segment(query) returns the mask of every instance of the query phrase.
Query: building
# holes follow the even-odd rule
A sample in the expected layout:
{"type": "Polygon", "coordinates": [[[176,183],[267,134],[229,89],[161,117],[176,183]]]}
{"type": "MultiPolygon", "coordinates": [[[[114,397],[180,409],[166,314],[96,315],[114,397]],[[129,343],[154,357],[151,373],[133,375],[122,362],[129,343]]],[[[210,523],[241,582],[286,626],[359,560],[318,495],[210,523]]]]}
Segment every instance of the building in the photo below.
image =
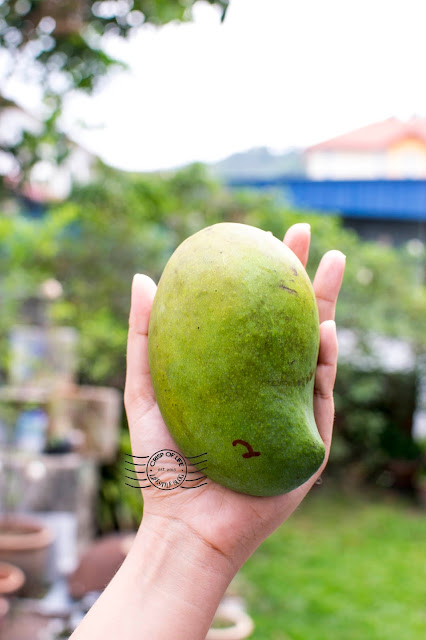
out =
{"type": "Polygon", "coordinates": [[[309,147],[304,152],[305,177],[295,177],[284,175],[267,178],[260,176],[248,178],[244,176],[228,178],[228,184],[235,187],[248,186],[259,189],[272,189],[282,194],[288,204],[298,209],[341,215],[345,225],[356,230],[361,237],[389,244],[403,244],[413,240],[426,244],[426,119],[414,117],[405,122],[393,117],[309,147]]]}
{"type": "Polygon", "coordinates": [[[312,180],[349,180],[384,179],[391,180],[414,179],[426,179],[426,118],[413,117],[406,122],[393,117],[380,122],[375,123],[309,147],[305,152],[306,169],[307,177],[312,180]]]}

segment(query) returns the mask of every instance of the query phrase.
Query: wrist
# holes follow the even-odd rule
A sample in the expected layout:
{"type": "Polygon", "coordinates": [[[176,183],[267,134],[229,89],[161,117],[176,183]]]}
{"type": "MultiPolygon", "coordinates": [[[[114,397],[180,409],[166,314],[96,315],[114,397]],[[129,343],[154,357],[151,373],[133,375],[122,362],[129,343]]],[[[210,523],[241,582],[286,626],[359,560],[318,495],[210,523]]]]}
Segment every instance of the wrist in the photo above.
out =
{"type": "Polygon", "coordinates": [[[135,540],[122,566],[72,636],[72,640],[112,640],[118,637],[122,640],[138,640],[148,637],[155,640],[171,637],[175,640],[204,640],[215,612],[226,589],[236,571],[225,555],[205,542],[188,526],[178,519],[145,514],[135,540]]]}
{"type": "Polygon", "coordinates": [[[228,576],[230,581],[239,568],[234,562],[232,554],[228,555],[209,541],[204,538],[189,524],[179,518],[171,516],[164,516],[156,514],[145,513],[131,549],[132,553],[140,557],[149,551],[152,567],[155,572],[157,563],[161,564],[164,559],[164,555],[171,555],[175,564],[185,566],[190,570],[202,569],[213,575],[217,573],[228,576]]]}
{"type": "Polygon", "coordinates": [[[134,581],[144,594],[144,607],[149,608],[153,619],[156,620],[154,638],[166,637],[172,623],[173,635],[175,640],[193,640],[204,639],[223,594],[238,569],[227,556],[200,537],[189,525],[177,518],[149,514],[145,514],[133,545],[126,560],[127,570],[134,575],[134,581]]]}

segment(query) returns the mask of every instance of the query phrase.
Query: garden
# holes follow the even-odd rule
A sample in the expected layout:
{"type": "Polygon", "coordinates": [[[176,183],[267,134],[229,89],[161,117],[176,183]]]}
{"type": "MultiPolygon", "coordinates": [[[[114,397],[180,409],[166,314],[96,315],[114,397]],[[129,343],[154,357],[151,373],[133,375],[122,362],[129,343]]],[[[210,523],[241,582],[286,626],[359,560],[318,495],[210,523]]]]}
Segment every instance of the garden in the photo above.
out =
{"type": "MultiPolygon", "coordinates": [[[[294,3],[217,0],[15,1],[0,3],[0,640],[57,640],[69,638],[133,557],[145,505],[135,479],[140,462],[133,465],[124,398],[131,287],[134,273],[147,274],[157,283],[169,258],[182,241],[203,228],[222,222],[244,223],[269,232],[281,240],[289,227],[302,221],[311,227],[311,249],[306,269],[312,280],[324,253],[335,248],[346,254],[346,269],[336,313],[339,348],[333,440],[328,465],[296,512],[255,550],[231,582],[218,607],[206,640],[390,640],[418,640],[426,635],[426,266],[424,209],[409,221],[400,196],[401,220],[387,220],[413,237],[373,242],[358,235],[337,211],[297,210],[279,185],[284,176],[315,182],[306,170],[305,151],[288,146],[299,136],[302,145],[331,132],[361,117],[360,106],[341,101],[348,93],[371,94],[366,72],[380,73],[384,90],[375,95],[365,117],[380,113],[379,96],[386,96],[386,110],[401,108],[401,94],[413,113],[419,95],[417,81],[402,93],[394,72],[386,89],[386,75],[360,52],[357,25],[366,25],[363,7],[353,11],[350,34],[345,13],[321,7],[326,20],[307,35],[306,9],[294,3]],[[218,177],[217,166],[228,167],[228,178],[250,175],[260,188],[236,187],[218,177]],[[225,160],[211,165],[193,161],[220,150],[225,160]],[[287,145],[282,157],[266,147],[249,149],[250,145],[271,143],[287,145]],[[111,167],[140,167],[143,162],[153,173],[111,167]],[[323,99],[311,100],[319,86],[323,99]]],[[[388,170],[399,166],[412,189],[426,170],[426,146],[415,135],[416,116],[405,126],[392,117],[378,128],[409,132],[390,149],[388,170]]],[[[385,148],[376,153],[367,139],[367,153],[320,154],[320,167],[334,168],[337,192],[346,160],[354,179],[376,165],[385,170],[385,148]]],[[[371,9],[362,51],[386,51],[381,14],[371,9]]],[[[397,8],[396,25],[413,43],[416,21],[397,8]]],[[[108,609],[124,627],[133,616],[116,615],[119,598],[129,605],[135,594],[122,589],[108,609]]],[[[399,46],[396,70],[405,68],[402,55],[411,55],[410,64],[425,56],[399,46]]],[[[387,56],[396,53],[389,19],[387,56]]],[[[194,617],[207,608],[187,599],[194,617]]],[[[166,603],[153,623],[166,621],[166,603]]],[[[168,544],[168,528],[155,541],[168,544]]],[[[187,561],[185,554],[175,554],[173,561],[187,561]]],[[[185,584],[186,562],[178,588],[185,584]]],[[[376,230],[387,221],[376,218],[376,230]]]]}
{"type": "MultiPolygon", "coordinates": [[[[317,638],[386,638],[394,634],[408,639],[420,637],[426,629],[425,588],[426,544],[425,493],[425,443],[413,433],[414,415],[420,407],[426,330],[426,294],[424,282],[424,255],[411,251],[409,246],[394,248],[363,241],[336,216],[297,211],[278,203],[274,193],[228,190],[214,180],[204,166],[196,164],[176,172],[153,175],[129,174],[98,164],[92,181],[76,187],[65,202],[51,205],[35,215],[25,211],[25,204],[11,192],[3,194],[4,212],[0,219],[1,323],[1,376],[6,389],[11,363],[10,329],[28,322],[28,313],[41,314],[50,328],[70,327],[77,331],[75,381],[81,389],[110,389],[122,397],[125,378],[125,357],[132,274],[145,272],[157,281],[168,258],[181,241],[201,228],[222,221],[242,222],[268,230],[281,239],[289,225],[301,221],[311,224],[312,244],[307,271],[312,276],[323,252],[337,247],[347,255],[347,269],[337,310],[341,350],[335,396],[336,402],[335,432],[330,461],[321,485],[315,487],[293,516],[254,553],[230,588],[242,599],[255,624],[253,638],[303,640],[313,635],[317,638]],[[389,360],[385,355],[402,351],[406,358],[389,360]]],[[[116,414],[115,452],[101,455],[91,439],[97,480],[80,500],[93,506],[92,534],[96,538],[136,531],[143,512],[142,498],[124,483],[125,454],[131,451],[124,409],[116,414]]],[[[75,443],[69,430],[46,431],[45,455],[68,455],[75,443]]],[[[2,446],[12,446],[14,423],[11,398],[2,398],[2,446]]],[[[25,503],[15,485],[13,497],[3,495],[4,507],[19,515],[25,503]]],[[[24,409],[41,408],[33,397],[24,409]]],[[[37,466],[30,471],[37,480],[37,466]]]]}

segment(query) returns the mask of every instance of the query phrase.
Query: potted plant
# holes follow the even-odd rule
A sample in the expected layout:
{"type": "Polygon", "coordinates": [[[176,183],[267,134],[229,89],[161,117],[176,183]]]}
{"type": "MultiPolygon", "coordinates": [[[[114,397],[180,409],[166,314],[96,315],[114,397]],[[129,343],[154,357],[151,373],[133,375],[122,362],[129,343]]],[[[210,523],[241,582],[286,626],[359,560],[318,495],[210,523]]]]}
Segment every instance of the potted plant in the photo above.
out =
{"type": "Polygon", "coordinates": [[[16,515],[10,515],[0,518],[0,561],[6,561],[15,565],[23,571],[26,579],[21,594],[28,597],[36,597],[42,594],[49,583],[50,552],[54,537],[52,531],[36,519],[16,515]]]}
{"type": "Polygon", "coordinates": [[[9,596],[17,593],[22,587],[25,581],[25,576],[22,570],[15,566],[9,563],[0,562],[0,596],[9,596]]]}
{"type": "Polygon", "coordinates": [[[251,636],[254,630],[254,625],[253,621],[246,611],[240,598],[233,597],[225,594],[217,610],[213,620],[212,625],[207,634],[206,640],[243,640],[251,636]]]}
{"type": "Polygon", "coordinates": [[[3,626],[3,622],[7,615],[9,611],[10,606],[7,599],[1,596],[0,597],[0,633],[1,631],[3,626]]]}
{"type": "MultiPolygon", "coordinates": [[[[34,597],[40,595],[49,582],[50,553],[54,537],[52,531],[36,518],[22,515],[17,512],[25,487],[26,480],[13,465],[13,452],[7,444],[5,449],[0,452],[0,514],[0,563],[4,562],[14,565],[24,572],[26,580],[22,587],[22,595],[34,597]]],[[[4,411],[1,417],[4,425],[4,411]]]]}

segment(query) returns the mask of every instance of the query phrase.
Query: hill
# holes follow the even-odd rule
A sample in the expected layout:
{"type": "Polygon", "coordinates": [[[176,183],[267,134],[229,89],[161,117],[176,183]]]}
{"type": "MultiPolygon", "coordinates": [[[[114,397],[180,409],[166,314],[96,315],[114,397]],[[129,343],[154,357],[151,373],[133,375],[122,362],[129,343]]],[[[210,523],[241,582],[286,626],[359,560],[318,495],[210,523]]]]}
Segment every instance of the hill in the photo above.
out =
{"type": "Polygon", "coordinates": [[[305,167],[303,151],[296,149],[292,149],[280,154],[271,153],[267,147],[259,147],[250,149],[244,152],[237,153],[230,156],[219,162],[209,165],[210,169],[215,176],[224,181],[237,178],[254,179],[264,179],[275,178],[281,176],[294,177],[305,177],[305,167]]]}

